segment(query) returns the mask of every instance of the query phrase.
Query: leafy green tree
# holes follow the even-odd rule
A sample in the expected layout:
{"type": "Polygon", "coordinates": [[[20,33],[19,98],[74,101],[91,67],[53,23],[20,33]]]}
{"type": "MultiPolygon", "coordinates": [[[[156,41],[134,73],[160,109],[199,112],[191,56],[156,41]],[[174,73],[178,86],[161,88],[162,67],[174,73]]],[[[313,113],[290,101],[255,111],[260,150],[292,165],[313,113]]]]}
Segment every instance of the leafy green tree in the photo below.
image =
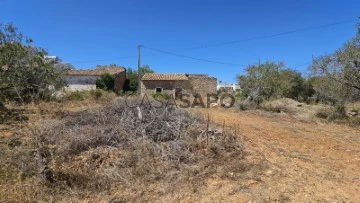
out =
{"type": "Polygon", "coordinates": [[[246,70],[246,75],[238,75],[238,80],[242,88],[243,92],[250,100],[254,100],[258,102],[272,98],[286,97],[302,101],[305,100],[313,94],[312,88],[306,79],[301,76],[301,74],[293,70],[283,68],[286,66],[281,62],[277,63],[271,62],[267,62],[263,64],[249,66],[246,70]]]}
{"type": "Polygon", "coordinates": [[[109,90],[113,91],[114,89],[114,79],[115,79],[114,75],[107,73],[103,73],[105,74],[101,74],[99,78],[97,79],[96,83],[96,87],[100,89],[102,89],[106,91],[111,91],[109,90]]]}
{"type": "Polygon", "coordinates": [[[341,103],[349,101],[360,101],[360,22],[358,25],[358,31],[355,37],[344,44],[343,47],[331,54],[318,57],[314,59],[311,65],[311,68],[313,72],[313,76],[317,78],[314,88],[319,99],[325,101],[330,101],[334,103],[341,103]]]}
{"type": "Polygon", "coordinates": [[[46,62],[43,57],[47,54],[44,49],[32,45],[32,40],[28,38],[24,38],[21,32],[11,24],[5,24],[0,23],[0,89],[1,93],[0,100],[15,100],[23,102],[34,101],[34,100],[43,99],[49,95],[51,87],[56,88],[62,87],[64,83],[61,71],[57,71],[54,67],[54,63],[46,62]]]}
{"type": "MultiPolygon", "coordinates": [[[[126,78],[127,78],[125,84],[125,91],[137,92],[138,82],[138,71],[131,68],[129,68],[127,69],[126,78]]],[[[146,73],[154,73],[154,71],[147,65],[145,65],[140,68],[140,77],[141,77],[146,73]]]]}
{"type": "Polygon", "coordinates": [[[312,86],[311,81],[301,76],[301,73],[299,73],[295,71],[290,69],[285,69],[287,70],[282,70],[280,73],[280,79],[279,77],[280,86],[279,86],[282,90],[282,94],[281,96],[294,99],[300,101],[307,101],[309,97],[313,96],[314,92],[315,93],[312,86]]]}
{"type": "Polygon", "coordinates": [[[280,70],[284,67],[283,63],[266,62],[265,64],[253,65],[246,68],[246,75],[238,75],[238,80],[244,92],[250,100],[254,100],[259,102],[281,94],[279,86],[280,70]]]}

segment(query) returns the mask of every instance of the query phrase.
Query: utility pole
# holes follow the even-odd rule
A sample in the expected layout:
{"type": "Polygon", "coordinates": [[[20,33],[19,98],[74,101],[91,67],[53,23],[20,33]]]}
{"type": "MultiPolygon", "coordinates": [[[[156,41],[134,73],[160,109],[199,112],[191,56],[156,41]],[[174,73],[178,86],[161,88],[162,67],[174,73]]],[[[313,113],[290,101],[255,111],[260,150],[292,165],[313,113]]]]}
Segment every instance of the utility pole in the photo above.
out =
{"type": "Polygon", "coordinates": [[[138,88],[137,90],[140,95],[141,88],[140,84],[141,85],[140,81],[141,83],[141,76],[140,71],[141,67],[140,58],[141,45],[138,45],[138,88]]]}

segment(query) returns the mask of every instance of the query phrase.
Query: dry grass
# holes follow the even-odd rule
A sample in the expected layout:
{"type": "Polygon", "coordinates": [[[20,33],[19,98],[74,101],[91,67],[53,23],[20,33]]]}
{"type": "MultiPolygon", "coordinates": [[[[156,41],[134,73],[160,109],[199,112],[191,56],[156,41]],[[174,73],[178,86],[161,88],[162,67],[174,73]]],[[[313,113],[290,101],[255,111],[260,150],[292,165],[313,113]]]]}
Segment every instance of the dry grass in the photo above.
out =
{"type": "Polygon", "coordinates": [[[294,113],[296,112],[298,107],[302,107],[302,104],[291,99],[285,98],[281,99],[271,101],[267,101],[261,104],[260,103],[260,108],[267,111],[278,113],[284,112],[289,113],[294,113]]]}
{"type": "MultiPolygon", "coordinates": [[[[345,105],[341,105],[331,106],[323,104],[310,105],[305,103],[298,102],[294,100],[285,98],[275,100],[267,101],[260,104],[257,108],[263,110],[281,115],[289,115],[297,119],[305,121],[315,121],[336,122],[346,124],[355,125],[359,125],[360,121],[359,115],[355,116],[351,116],[348,112],[360,112],[360,105],[357,103],[353,103],[345,105]]],[[[256,109],[256,107],[251,107],[250,102],[242,101],[239,106],[240,110],[252,109],[256,109]]]]}
{"type": "Polygon", "coordinates": [[[215,176],[227,178],[230,170],[233,177],[250,169],[249,165],[243,158],[243,146],[233,133],[209,126],[210,121],[205,122],[193,115],[179,109],[172,108],[160,109],[154,109],[147,106],[132,109],[125,106],[123,100],[119,102],[90,110],[54,115],[43,119],[17,132],[14,137],[3,140],[0,144],[0,149],[3,154],[0,158],[0,202],[25,202],[40,201],[44,202],[95,201],[151,201],[157,199],[176,200],[175,193],[190,194],[200,189],[206,179],[215,176]]]}

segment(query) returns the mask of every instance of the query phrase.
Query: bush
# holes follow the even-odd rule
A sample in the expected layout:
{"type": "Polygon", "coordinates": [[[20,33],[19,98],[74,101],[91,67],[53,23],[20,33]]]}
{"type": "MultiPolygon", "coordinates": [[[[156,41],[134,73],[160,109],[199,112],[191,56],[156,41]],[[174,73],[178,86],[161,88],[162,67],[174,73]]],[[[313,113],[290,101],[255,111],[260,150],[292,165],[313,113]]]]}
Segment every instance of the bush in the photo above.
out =
{"type": "Polygon", "coordinates": [[[334,109],[328,117],[327,119],[330,120],[340,120],[346,118],[346,114],[345,105],[343,104],[337,104],[334,109]]]}
{"type": "Polygon", "coordinates": [[[159,100],[160,101],[170,99],[170,95],[166,93],[153,93],[152,96],[155,100],[159,100]]]}
{"type": "Polygon", "coordinates": [[[248,110],[253,110],[258,108],[258,104],[252,101],[247,100],[243,100],[239,101],[238,99],[237,103],[238,105],[236,106],[240,109],[239,110],[243,111],[248,110]]]}
{"type": "Polygon", "coordinates": [[[315,115],[317,117],[329,120],[330,121],[337,120],[341,120],[346,118],[346,113],[345,106],[342,104],[338,104],[334,106],[336,107],[326,106],[328,107],[322,107],[318,109],[315,115]]]}
{"type": "Polygon", "coordinates": [[[315,115],[316,117],[326,119],[330,116],[333,111],[331,107],[321,107],[316,111],[315,115]]]}
{"type": "Polygon", "coordinates": [[[290,108],[286,107],[288,106],[280,100],[276,100],[278,101],[270,102],[265,102],[261,104],[260,103],[260,108],[266,111],[278,113],[285,112],[291,112],[290,108]]]}
{"type": "Polygon", "coordinates": [[[234,96],[237,100],[238,99],[242,100],[246,99],[247,95],[243,92],[239,91],[237,91],[234,96]]]}
{"type": "Polygon", "coordinates": [[[103,73],[105,74],[100,75],[96,82],[96,88],[98,88],[107,91],[113,91],[114,89],[114,85],[115,79],[114,75],[107,73],[103,73]]]}
{"type": "Polygon", "coordinates": [[[67,98],[70,100],[83,101],[85,99],[87,92],[85,91],[75,91],[73,92],[68,92],[67,94],[67,98]]]}
{"type": "Polygon", "coordinates": [[[240,103],[239,105],[239,109],[243,111],[246,110],[248,110],[248,105],[243,103],[240,103]]]}

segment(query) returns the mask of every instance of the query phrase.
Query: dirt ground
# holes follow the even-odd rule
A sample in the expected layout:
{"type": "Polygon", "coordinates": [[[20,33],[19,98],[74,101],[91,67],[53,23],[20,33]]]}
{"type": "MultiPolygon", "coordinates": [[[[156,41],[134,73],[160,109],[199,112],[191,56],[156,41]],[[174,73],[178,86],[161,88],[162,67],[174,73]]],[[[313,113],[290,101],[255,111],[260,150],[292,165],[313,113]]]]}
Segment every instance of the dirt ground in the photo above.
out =
{"type": "Polygon", "coordinates": [[[233,109],[215,108],[213,109],[194,109],[193,111],[201,113],[206,118],[209,114],[213,123],[223,126],[231,127],[237,131],[239,136],[244,142],[249,161],[263,155],[267,162],[267,166],[263,171],[244,182],[235,181],[223,181],[219,179],[208,180],[205,189],[201,192],[201,198],[197,199],[202,202],[222,201],[227,202],[360,202],[360,128],[337,124],[311,121],[301,121],[284,114],[275,114],[259,111],[237,111],[233,109]]]}
{"type": "MultiPolygon", "coordinates": [[[[289,115],[257,111],[240,111],[233,109],[213,108],[211,109],[191,109],[191,111],[202,116],[206,119],[209,114],[212,124],[218,128],[223,126],[230,130],[235,130],[238,135],[245,145],[247,162],[254,164],[239,178],[236,170],[243,170],[234,168],[234,172],[229,170],[227,178],[215,176],[206,180],[206,184],[195,191],[188,192],[189,188],[175,188],[169,196],[163,195],[162,200],[166,196],[170,201],[185,202],[359,202],[360,198],[360,128],[339,124],[302,120],[294,118],[289,115]],[[179,197],[173,197],[174,192],[179,197]]],[[[0,136],[10,136],[16,127],[12,126],[0,125],[0,136]]],[[[85,108],[75,106],[77,110],[85,108]]],[[[30,121],[35,119],[30,116],[30,121]]],[[[154,197],[155,201],[160,197],[154,197]]]]}

